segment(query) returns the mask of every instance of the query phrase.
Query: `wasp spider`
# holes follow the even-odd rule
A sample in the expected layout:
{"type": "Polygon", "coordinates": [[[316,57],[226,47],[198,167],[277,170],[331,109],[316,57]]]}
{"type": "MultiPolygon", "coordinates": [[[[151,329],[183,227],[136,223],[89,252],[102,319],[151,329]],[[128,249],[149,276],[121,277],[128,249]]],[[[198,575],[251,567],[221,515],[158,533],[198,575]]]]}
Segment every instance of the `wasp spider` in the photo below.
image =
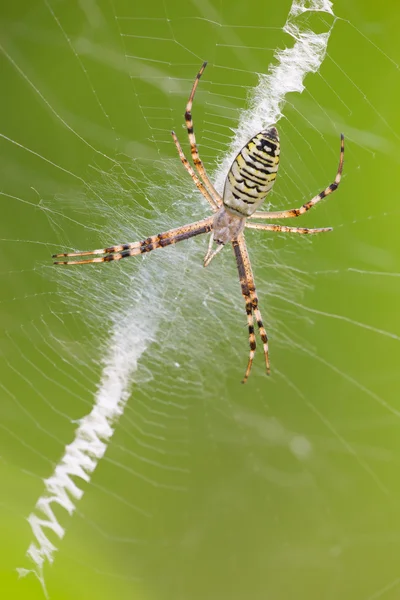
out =
{"type": "Polygon", "coordinates": [[[152,236],[140,241],[84,252],[56,254],[52,258],[93,256],[92,258],[81,260],[56,261],[57,265],[70,265],[109,262],[149,252],[158,248],[162,248],[204,233],[212,232],[208,249],[204,261],[204,266],[208,265],[214,257],[229,241],[232,245],[238,268],[241,290],[245,303],[247,318],[250,351],[243,383],[247,381],[251,369],[256,348],[254,325],[255,318],[263,345],[267,374],[270,373],[267,334],[263,324],[250,261],[245,241],[244,228],[303,234],[311,234],[331,231],[331,227],[314,229],[293,227],[255,222],[248,222],[248,218],[263,220],[297,217],[303,214],[328,195],[335,191],[340,183],[343,166],[344,150],[344,138],[342,134],[339,166],[334,182],[309,201],[298,208],[274,212],[263,212],[257,211],[274,184],[279,164],[280,146],[278,132],[275,127],[263,130],[252,138],[240,151],[234,160],[226,179],[223,196],[216,191],[208,176],[198,151],[195,137],[191,110],[193,101],[199,80],[206,66],[206,61],[198,73],[193,85],[186,107],[185,118],[193,162],[196,169],[196,173],[185,156],[175,133],[171,132],[181,161],[197,187],[209,203],[214,214],[202,220],[152,236]],[[213,251],[213,242],[217,245],[213,251]]]}

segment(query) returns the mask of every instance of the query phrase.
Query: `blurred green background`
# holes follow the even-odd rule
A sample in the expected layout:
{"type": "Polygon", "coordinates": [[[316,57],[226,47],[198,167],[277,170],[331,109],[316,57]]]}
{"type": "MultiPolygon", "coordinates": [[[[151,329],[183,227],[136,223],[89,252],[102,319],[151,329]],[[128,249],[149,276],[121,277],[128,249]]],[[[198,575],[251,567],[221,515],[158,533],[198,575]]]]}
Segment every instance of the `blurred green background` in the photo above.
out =
{"type": "MultiPolygon", "coordinates": [[[[16,567],[30,568],[25,553],[33,538],[27,519],[76,428],[78,419],[90,412],[114,312],[156,306],[158,327],[141,359],[131,397],[104,458],[88,484],[75,480],[85,493],[71,519],[61,507],[52,508],[67,532],[61,541],[49,534],[57,549],[53,566],[45,565],[46,586],[52,599],[292,599],[392,600],[399,597],[400,501],[399,372],[400,212],[398,206],[400,55],[398,40],[400,9],[394,0],[377,5],[370,0],[333,2],[337,19],[320,73],[307,76],[304,94],[290,94],[281,123],[281,171],[271,199],[274,207],[296,207],[332,181],[338,161],[340,131],[346,134],[345,176],[340,191],[301,219],[301,226],[334,226],[332,235],[304,239],[250,232],[247,238],[264,318],[270,333],[273,376],[265,378],[259,352],[247,386],[240,385],[247,359],[246,320],[233,259],[228,250],[206,272],[200,267],[206,240],[196,240],[124,265],[103,265],[83,273],[52,269],[50,255],[65,248],[92,248],[146,236],[205,215],[207,210],[182,171],[168,132],[174,127],[187,149],[182,123],[185,101],[201,61],[210,61],[193,108],[201,153],[212,173],[224,151],[249,93],[272,61],[274,50],[294,43],[282,30],[291,2],[191,2],[157,0],[150,5],[118,0],[20,1],[0,6],[1,77],[0,114],[1,289],[0,438],[0,584],[2,598],[43,598],[41,587],[33,576],[17,580],[16,567]]],[[[324,14],[308,18],[313,31],[327,31],[334,21],[324,14]]],[[[151,331],[154,314],[142,318],[151,331]]]]}

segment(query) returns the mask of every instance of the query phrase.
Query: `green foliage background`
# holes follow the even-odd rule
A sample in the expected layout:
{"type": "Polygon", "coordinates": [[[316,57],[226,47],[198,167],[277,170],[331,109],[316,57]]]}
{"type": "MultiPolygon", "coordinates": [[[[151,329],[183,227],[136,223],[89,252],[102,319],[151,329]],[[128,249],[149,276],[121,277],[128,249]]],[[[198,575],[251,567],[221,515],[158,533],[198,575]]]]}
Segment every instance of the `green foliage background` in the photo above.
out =
{"type": "MultiPolygon", "coordinates": [[[[281,125],[286,146],[282,158],[283,169],[301,174],[301,181],[282,181],[274,197],[278,205],[298,204],[330,182],[337,164],[340,130],[346,134],[345,179],[336,196],[302,219],[302,225],[335,227],[334,233],[308,242],[279,237],[269,241],[269,248],[281,263],[297,268],[290,285],[305,284],[300,306],[291,305],[263,285],[282,276],[266,262],[265,251],[254,233],[248,236],[265,319],[271,321],[274,375],[267,381],[258,362],[247,386],[238,385],[246,359],[246,331],[241,327],[241,297],[237,286],[237,312],[226,316],[232,341],[206,321],[208,311],[192,301],[190,308],[209,330],[211,354],[200,383],[207,382],[203,403],[187,366],[182,389],[162,385],[173,376],[168,366],[158,366],[153,380],[138,387],[131,401],[148,403],[154,396],[172,405],[185,397],[189,427],[185,460],[187,493],[181,494],[146,485],[131,472],[114,468],[113,461],[125,461],[121,446],[140,453],[136,442],[119,429],[95,475],[72,519],[55,509],[67,532],[59,547],[54,565],[45,570],[50,598],[188,599],[396,599],[400,588],[398,559],[400,548],[399,324],[400,258],[398,193],[400,58],[398,39],[399,7],[394,0],[377,5],[373,0],[338,1],[333,4],[337,20],[320,74],[307,76],[307,93],[291,95],[281,125]],[[292,441],[312,443],[312,457],[301,462],[275,432],[292,432],[292,441]],[[151,521],[130,510],[129,502],[150,509],[151,521]],[[103,492],[104,488],[127,500],[126,506],[103,492]],[[293,347],[282,343],[282,335],[293,336],[293,347]],[[273,314],[286,328],[274,326],[273,314]],[[304,340],[305,352],[295,345],[304,340]]],[[[63,32],[43,2],[21,0],[0,6],[0,43],[7,54],[0,53],[1,88],[0,101],[1,302],[0,425],[0,583],[3,598],[41,599],[42,591],[33,576],[19,581],[14,568],[27,565],[24,555],[33,537],[26,520],[67,443],[73,439],[76,423],[57,420],[45,400],[75,419],[87,413],[79,384],[86,382],[90,404],[101,371],[80,369],[75,387],[63,372],[69,365],[58,362],[59,371],[49,367],[40,323],[56,337],[66,334],[57,313],[59,287],[48,267],[50,254],[66,242],[81,248],[103,246],[104,240],[77,223],[59,220],[66,229],[55,228],[43,205],[90,227],[91,215],[82,182],[18,145],[28,148],[96,186],[111,164],[71,133],[15,67],[14,60],[61,117],[97,149],[112,156],[147,159],[147,176],[158,179],[150,161],[176,157],[166,129],[179,126],[190,81],[202,59],[210,61],[203,88],[240,110],[246,105],[245,87],[257,84],[256,71],[265,72],[275,49],[293,41],[281,31],[291,2],[192,2],[161,0],[137,5],[124,0],[51,3],[63,32]],[[124,52],[159,61],[161,47],[167,64],[154,63],[165,78],[183,79],[182,93],[168,94],[148,82],[150,63],[133,58],[128,67],[124,52]],[[160,121],[160,132],[151,129],[142,109],[146,101],[171,108],[171,120],[160,121]],[[110,120],[103,115],[64,33],[76,48],[110,120]],[[142,18],[141,39],[120,36],[131,26],[114,15],[142,18]],[[243,47],[241,51],[227,45],[226,30],[243,47]]],[[[66,318],[70,345],[75,343],[81,359],[85,340],[96,346],[96,331],[84,320],[66,318]]],[[[211,167],[219,156],[205,134],[208,96],[199,94],[195,124],[211,167]]],[[[142,474],[168,485],[168,476],[144,464],[142,474]]],[[[178,450],[172,441],[167,441],[167,460],[178,450]]],[[[164,356],[160,341],[149,353],[164,356]]],[[[218,264],[205,281],[220,277],[218,264]]],[[[327,29],[322,20],[315,18],[315,28],[327,29]]],[[[152,367],[151,356],[144,355],[142,364],[152,367]]],[[[175,349],[181,360],[187,350],[175,349]]]]}

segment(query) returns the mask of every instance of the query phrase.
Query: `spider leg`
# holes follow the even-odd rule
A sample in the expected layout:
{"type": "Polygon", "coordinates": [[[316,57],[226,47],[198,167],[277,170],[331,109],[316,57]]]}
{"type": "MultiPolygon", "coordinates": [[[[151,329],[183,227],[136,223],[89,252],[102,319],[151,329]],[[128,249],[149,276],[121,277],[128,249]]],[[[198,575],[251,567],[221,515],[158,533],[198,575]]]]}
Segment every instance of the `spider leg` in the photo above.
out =
{"type": "Polygon", "coordinates": [[[213,236],[211,233],[210,237],[207,251],[203,261],[204,267],[205,265],[206,261],[208,265],[208,260],[212,252],[213,240],[213,236]]]}
{"type": "Polygon", "coordinates": [[[256,349],[256,341],[254,329],[254,320],[252,304],[249,289],[247,274],[238,241],[232,241],[232,245],[237,263],[242,294],[245,302],[249,337],[249,346],[250,348],[248,362],[242,383],[246,382],[249,376],[253,362],[256,349]]]}
{"type": "Polygon", "coordinates": [[[215,189],[208,176],[202,160],[200,158],[195,137],[192,117],[192,113],[191,113],[193,101],[199,80],[203,73],[208,62],[204,62],[196,77],[186,106],[185,119],[190,145],[192,158],[197,171],[202,179],[204,183],[219,206],[222,206],[222,198],[215,189]]]}
{"type": "Polygon", "coordinates": [[[76,253],[65,253],[53,255],[53,258],[91,256],[89,255],[104,254],[105,256],[98,257],[85,260],[61,261],[57,261],[53,264],[71,265],[109,262],[149,252],[158,248],[162,248],[190,238],[199,235],[210,232],[213,225],[213,216],[207,218],[181,227],[176,228],[160,234],[149,237],[141,241],[120,245],[112,246],[108,248],[76,253]]]}
{"type": "Polygon", "coordinates": [[[218,245],[216,249],[212,252],[213,238],[211,237],[209,245],[208,250],[205,257],[204,256],[203,265],[205,267],[207,267],[216,255],[224,248],[223,244],[218,245]]]}
{"type": "Polygon", "coordinates": [[[272,224],[249,223],[247,222],[245,226],[246,228],[262,230],[269,231],[282,232],[304,234],[313,234],[332,231],[332,227],[309,229],[311,228],[301,228],[284,226],[272,224]]]}
{"type": "Polygon", "coordinates": [[[184,166],[193,180],[195,184],[200,191],[206,199],[215,213],[218,210],[219,206],[218,202],[213,197],[197,176],[194,171],[184,154],[178,139],[174,131],[171,132],[175,144],[177,148],[179,156],[184,166]]]}
{"type": "Polygon", "coordinates": [[[322,191],[308,202],[303,205],[299,208],[291,209],[283,211],[269,212],[261,212],[261,211],[253,213],[249,218],[270,219],[276,219],[297,217],[303,214],[309,210],[324,198],[336,190],[340,183],[343,169],[344,155],[344,135],[341,133],[341,144],[339,165],[335,179],[326,189],[322,191]]]}
{"type": "Polygon", "coordinates": [[[252,315],[250,321],[249,310],[250,308],[255,317],[263,345],[266,368],[267,374],[270,375],[270,368],[268,346],[268,339],[266,331],[263,324],[261,313],[258,306],[258,297],[256,291],[250,260],[248,254],[244,236],[242,232],[237,240],[232,241],[232,245],[235,253],[242,290],[246,305],[246,311],[248,320],[249,334],[250,352],[248,364],[243,382],[246,382],[250,372],[253,360],[256,345],[255,344],[253,317],[252,315]]]}
{"type": "Polygon", "coordinates": [[[251,298],[253,311],[259,331],[263,346],[266,368],[267,375],[271,374],[270,373],[269,350],[268,347],[268,337],[262,321],[262,316],[258,304],[258,298],[255,285],[254,276],[252,272],[250,260],[245,241],[244,235],[243,233],[239,236],[238,241],[247,275],[250,295],[251,298]]]}

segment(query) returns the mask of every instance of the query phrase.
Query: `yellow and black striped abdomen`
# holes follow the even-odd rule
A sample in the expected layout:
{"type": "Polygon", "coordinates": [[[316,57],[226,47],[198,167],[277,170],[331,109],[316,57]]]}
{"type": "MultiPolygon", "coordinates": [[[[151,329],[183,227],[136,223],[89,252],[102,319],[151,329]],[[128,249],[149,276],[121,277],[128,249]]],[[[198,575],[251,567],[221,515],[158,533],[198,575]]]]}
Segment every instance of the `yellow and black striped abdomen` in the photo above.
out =
{"type": "Polygon", "coordinates": [[[277,128],[273,127],[261,132],[254,137],[243,147],[234,160],[226,179],[223,198],[225,207],[239,216],[248,217],[258,209],[273,185],[277,174],[279,163],[280,146],[277,128]]]}

